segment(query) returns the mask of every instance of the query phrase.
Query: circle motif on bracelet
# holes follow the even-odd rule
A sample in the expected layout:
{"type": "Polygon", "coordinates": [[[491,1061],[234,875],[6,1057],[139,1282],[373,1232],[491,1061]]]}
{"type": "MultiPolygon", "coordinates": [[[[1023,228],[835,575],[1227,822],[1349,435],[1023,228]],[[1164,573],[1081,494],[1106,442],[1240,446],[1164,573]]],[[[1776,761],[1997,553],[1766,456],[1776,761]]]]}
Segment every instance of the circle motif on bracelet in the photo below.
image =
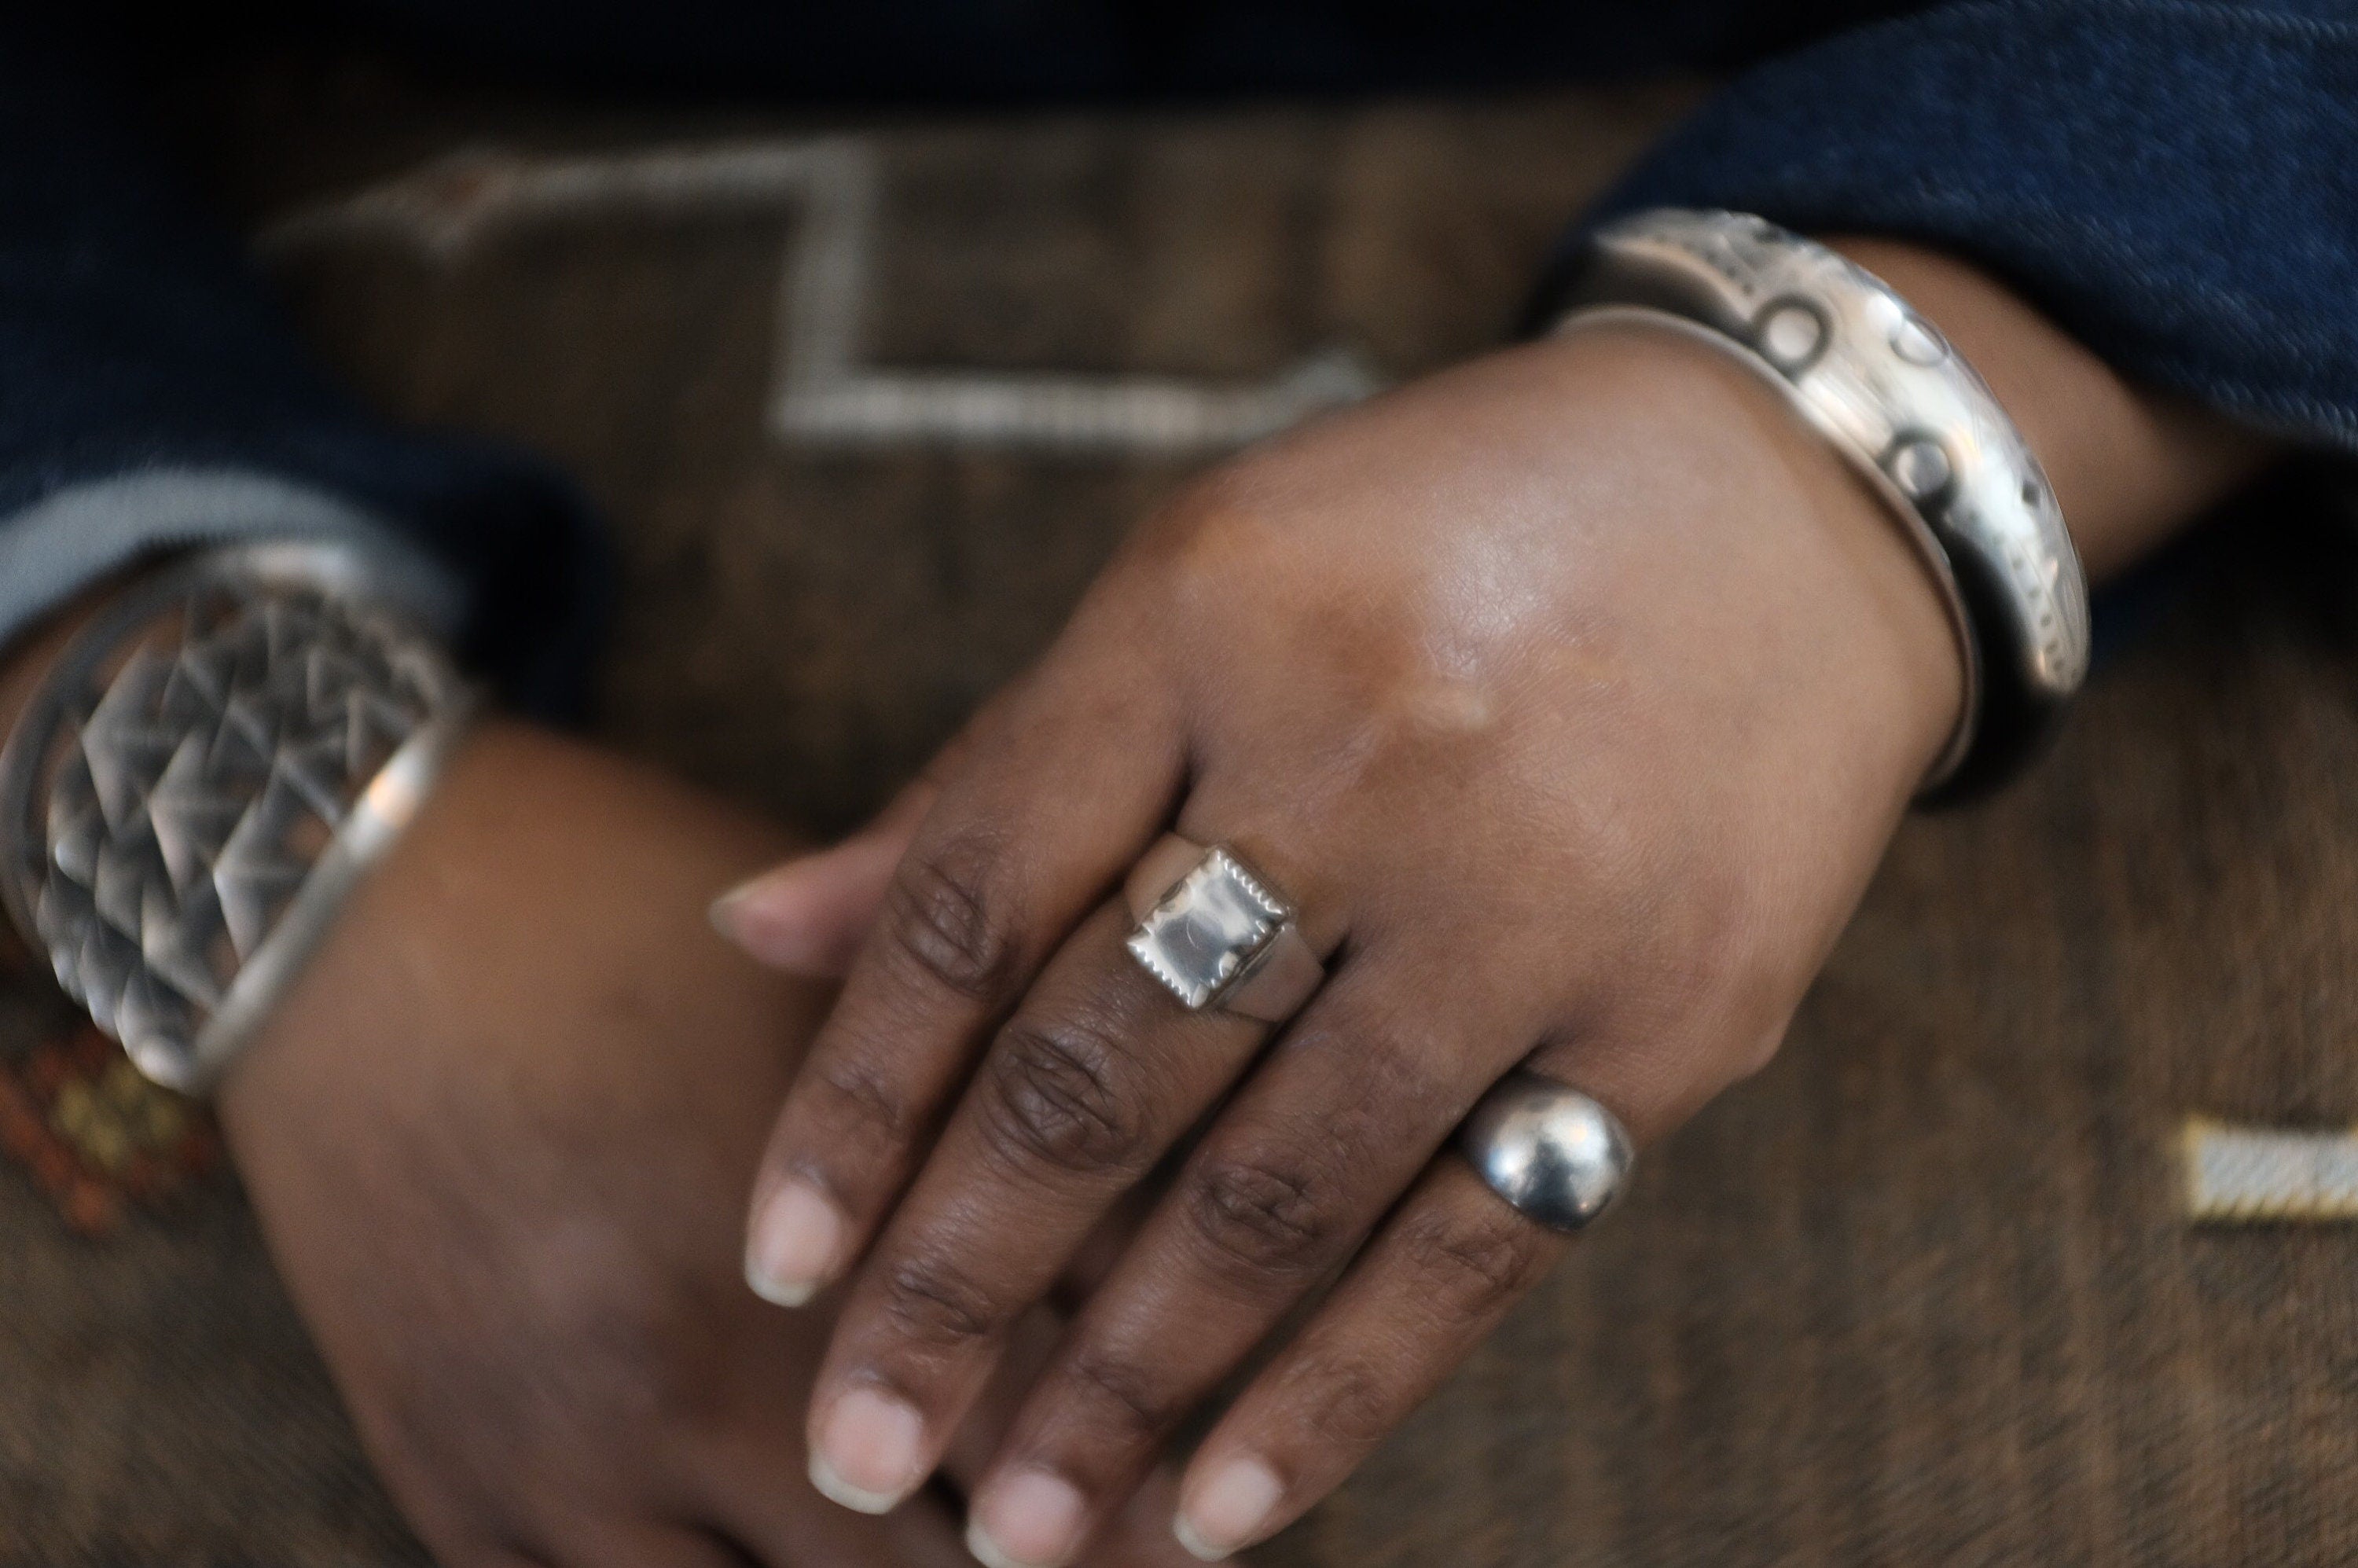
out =
{"type": "Polygon", "coordinates": [[[1610,1111],[1590,1097],[1525,1068],[1507,1076],[1485,1096],[1461,1127],[1458,1146],[1487,1186],[1525,1217],[1552,1229],[1573,1233],[1593,1223],[1621,1195],[1634,1163],[1634,1149],[1625,1130],[1610,1111]]]}
{"type": "Polygon", "coordinates": [[[1948,356],[1949,349],[1944,338],[1927,320],[1910,311],[1904,314],[1890,333],[1888,341],[1892,351],[1904,362],[1912,365],[1927,368],[1940,364],[1948,356]]]}
{"type": "Polygon", "coordinates": [[[1817,355],[1826,337],[1826,323],[1816,309],[1800,301],[1785,301],[1772,308],[1762,321],[1758,336],[1763,352],[1781,368],[1789,371],[1799,370],[1817,355]]]}
{"type": "Polygon", "coordinates": [[[1897,447],[1889,460],[1888,472],[1893,481],[1913,501],[1925,501],[1938,494],[1949,485],[1953,470],[1947,452],[1938,440],[1929,437],[1916,437],[1897,447]]]}

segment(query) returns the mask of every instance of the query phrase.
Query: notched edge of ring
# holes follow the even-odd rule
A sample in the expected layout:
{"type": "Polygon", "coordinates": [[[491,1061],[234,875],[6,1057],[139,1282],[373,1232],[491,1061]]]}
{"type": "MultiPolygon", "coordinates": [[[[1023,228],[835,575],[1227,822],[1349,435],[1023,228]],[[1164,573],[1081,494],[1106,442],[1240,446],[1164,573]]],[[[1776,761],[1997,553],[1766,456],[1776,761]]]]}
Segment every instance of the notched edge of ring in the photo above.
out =
{"type": "Polygon", "coordinates": [[[1207,847],[1195,864],[1164,892],[1124,943],[1130,955],[1193,1012],[1212,1006],[1250,977],[1274,947],[1280,935],[1294,917],[1291,906],[1224,844],[1207,847]],[[1246,906],[1253,923],[1249,940],[1228,946],[1218,957],[1219,974],[1201,980],[1178,972],[1165,958],[1160,931],[1182,918],[1181,906],[1215,878],[1226,882],[1246,906]]]}

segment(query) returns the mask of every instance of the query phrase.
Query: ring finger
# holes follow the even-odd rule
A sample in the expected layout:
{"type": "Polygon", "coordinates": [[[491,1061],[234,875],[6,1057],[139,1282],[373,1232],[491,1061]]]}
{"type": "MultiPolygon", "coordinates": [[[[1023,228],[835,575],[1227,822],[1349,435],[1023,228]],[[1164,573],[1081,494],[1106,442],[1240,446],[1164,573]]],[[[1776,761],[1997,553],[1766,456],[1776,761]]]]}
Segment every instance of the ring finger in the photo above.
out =
{"type": "MultiPolygon", "coordinates": [[[[1434,1161],[1311,1321],[1264,1367],[1199,1446],[1184,1476],[1174,1533],[1195,1556],[1215,1562],[1276,1533],[1332,1490],[1441,1383],[1565,1251],[1575,1231],[1595,1218],[1627,1184],[1630,1146],[1610,1110],[1564,1087],[1563,1080],[1598,1076],[1595,1055],[1556,1050],[1541,1057],[1548,1073],[1501,1086],[1501,1115],[1473,1122],[1489,1173],[1453,1149],[1434,1161]]],[[[1671,1117],[1652,1097],[1615,1087],[1617,1099],[1650,1108],[1639,1129],[1657,1133],[1671,1117]]]]}
{"type": "Polygon", "coordinates": [[[1275,1534],[1330,1492],[1444,1379],[1567,1249],[1570,1240],[1518,1214],[1489,1191],[1464,1161],[1446,1152],[1436,1161],[1307,1326],[1270,1362],[1198,1447],[1184,1474],[1174,1530],[1181,1543],[1200,1560],[1217,1561],[1275,1534]]]}
{"type": "Polygon", "coordinates": [[[1507,1001],[1449,987],[1466,969],[1433,952],[1379,943],[1354,955],[1285,1034],[1209,1132],[1114,1275],[1093,1298],[1035,1391],[973,1505],[974,1529],[993,1546],[985,1561],[1051,1568],[1065,1563],[1136,1483],[1177,1424],[1350,1254],[1406,1189],[1466,1108],[1518,1052],[1482,1044],[1531,1037],[1507,1001]]]}

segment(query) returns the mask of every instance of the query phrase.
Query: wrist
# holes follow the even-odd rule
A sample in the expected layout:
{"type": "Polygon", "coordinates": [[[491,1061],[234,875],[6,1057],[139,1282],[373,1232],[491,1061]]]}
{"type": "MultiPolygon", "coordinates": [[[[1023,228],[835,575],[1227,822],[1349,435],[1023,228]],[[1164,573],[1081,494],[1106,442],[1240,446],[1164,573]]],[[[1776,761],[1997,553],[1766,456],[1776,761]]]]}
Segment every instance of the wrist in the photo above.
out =
{"type": "MultiPolygon", "coordinates": [[[[1902,804],[1916,794],[1961,721],[1965,685],[1963,656],[1943,592],[1906,524],[1783,397],[1726,351],[1680,332],[1632,323],[1595,328],[1543,341],[1540,349],[1563,356],[1595,390],[1587,395],[1652,411],[1663,433],[1663,449],[1643,461],[1665,470],[1722,469],[1754,503],[1725,518],[1745,536],[1711,542],[1733,579],[1725,590],[1776,616],[1780,647],[1750,649],[1786,687],[1763,698],[1844,750],[1865,785],[1902,804]],[[1799,689],[1780,654],[1807,646],[1808,690],[1799,689]]],[[[1699,654],[1723,663],[1732,649],[1705,632],[1699,654]]]]}
{"type": "Polygon", "coordinates": [[[2088,660],[2088,611],[2083,573],[2050,483],[2023,436],[1985,382],[1909,300],[1854,261],[1758,217],[1736,212],[1664,208],[1632,214],[1600,228],[1561,293],[1558,334],[1628,323],[1679,333],[1722,350],[1776,390],[1879,497],[1915,546],[1942,600],[1964,672],[1963,719],[1921,783],[1919,798],[1955,799],[1982,791],[2017,769],[2047,740],[2083,678],[2088,660]]]}
{"type": "Polygon", "coordinates": [[[1917,549],[1947,611],[1963,676],[1961,721],[1923,784],[1946,799],[1980,791],[2023,762],[2046,740],[2085,674],[2089,649],[2083,548],[2100,569],[2121,565],[2250,474],[2269,456],[2263,444],[2136,388],[1990,279],[1947,257],[1879,241],[1848,241],[1848,256],[1746,214],[1659,208],[1600,228],[1579,273],[1566,281],[1561,332],[1615,325],[1655,326],[1730,350],[1776,387],[1881,498],[1917,549]]]}
{"type": "Polygon", "coordinates": [[[341,909],[335,926],[215,1092],[214,1102],[231,1152],[252,1181],[254,1161],[272,1162],[291,1140],[317,1153],[315,1130],[347,1108],[362,1115],[368,1099],[384,1114],[397,1082],[409,1093],[429,1093],[413,1070],[431,1065],[422,1057],[388,1054],[368,1064],[351,1060],[350,1044],[370,1032],[359,1015],[378,997],[404,991],[401,1011],[414,1020],[464,1016],[464,1002],[441,993],[453,977],[431,947],[438,939],[468,943],[483,935],[447,928],[447,912],[434,913],[438,887],[454,866],[492,869],[499,860],[481,825],[488,806],[511,787],[528,798],[542,794],[530,747],[513,724],[487,720],[468,739],[411,827],[341,909]],[[363,969],[379,971],[373,984],[362,981],[363,969]]]}
{"type": "Polygon", "coordinates": [[[1907,524],[1815,432],[1795,417],[1784,438],[1818,455],[1832,468],[1812,519],[1844,568],[1847,611],[1829,606],[1826,617],[1842,644],[1828,656],[1855,661],[1867,698],[1900,739],[1900,754],[1906,759],[1905,796],[1914,799],[1949,750],[1961,724],[1966,723],[1967,656],[1950,608],[1949,594],[1907,524]]]}
{"type": "MultiPolygon", "coordinates": [[[[584,1148],[611,1147],[613,1123],[641,1123],[710,1087],[679,1069],[679,1051],[648,1048],[648,1026],[691,1039],[745,1036],[773,1042],[806,1036],[818,992],[764,975],[717,937],[702,915],[713,894],[795,848],[771,828],[682,789],[652,770],[511,719],[481,720],[410,827],[353,892],[332,929],[219,1088],[214,1101],[229,1148],[281,1247],[364,1249],[365,1239],[339,1233],[344,1216],[315,1201],[325,1171],[357,1183],[377,1178],[354,1154],[407,1129],[438,1130],[530,1107],[542,1134],[578,1134],[584,1148]]],[[[773,1044],[760,1059],[763,1072],[789,1069],[792,1059],[773,1044]]],[[[583,1180],[580,1171],[536,1171],[549,1182],[583,1180]]]]}
{"type": "Polygon", "coordinates": [[[1966,658],[1942,585],[1909,527],[1820,435],[1741,368],[1726,364],[1721,373],[1743,378],[1752,391],[1769,398],[1782,422],[1763,431],[1781,448],[1784,460],[1811,471],[1814,504],[1800,522],[1822,541],[1831,558],[1828,598],[1809,611],[1827,645],[1822,656],[1846,668],[1855,684],[1861,712],[1892,734],[1900,768],[1898,780],[1903,802],[1917,795],[1965,720],[1966,658]]]}
{"type": "MultiPolygon", "coordinates": [[[[554,745],[518,724],[487,719],[476,727],[407,830],[348,900],[329,935],[215,1091],[214,1102],[230,1151],[251,1183],[266,1184],[282,1163],[314,1162],[359,1118],[426,1116],[436,1095],[450,1092],[453,1064],[428,1054],[387,1050],[382,1011],[415,1028],[434,1021],[463,1027],[475,1004],[465,993],[467,976],[451,955],[492,940],[471,914],[482,879],[502,877],[504,863],[498,846],[506,801],[549,801],[554,745]]],[[[499,1070],[515,1073],[523,1065],[510,1057],[499,1070]]]]}

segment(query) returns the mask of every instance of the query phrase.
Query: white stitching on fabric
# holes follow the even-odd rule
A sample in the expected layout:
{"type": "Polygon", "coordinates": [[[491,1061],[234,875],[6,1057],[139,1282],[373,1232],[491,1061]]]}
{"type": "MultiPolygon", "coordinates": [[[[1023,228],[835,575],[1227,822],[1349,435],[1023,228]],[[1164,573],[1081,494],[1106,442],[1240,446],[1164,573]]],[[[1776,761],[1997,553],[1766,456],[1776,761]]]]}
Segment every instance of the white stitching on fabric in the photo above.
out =
{"type": "Polygon", "coordinates": [[[514,224],[607,213],[720,212],[800,203],[803,215],[785,256],[767,420],[773,435],[795,441],[861,444],[933,440],[968,445],[1152,451],[1216,449],[1244,445],[1329,408],[1357,401],[1379,390],[1382,379],[1346,348],[1325,347],[1260,383],[1215,384],[1168,376],[869,368],[856,355],[868,271],[867,257],[882,182],[873,146],[852,137],[667,149],[610,157],[546,159],[481,149],[454,153],[380,185],[290,214],[264,231],[257,248],[272,256],[350,238],[406,242],[440,265],[456,261],[489,232],[514,224]]]}
{"type": "Polygon", "coordinates": [[[2197,1223],[2251,1223],[2358,1221],[2358,1129],[2337,1132],[2299,1132],[2223,1124],[2202,1118],[2189,1118],[2181,1136],[2187,1217],[2197,1223]]]}

